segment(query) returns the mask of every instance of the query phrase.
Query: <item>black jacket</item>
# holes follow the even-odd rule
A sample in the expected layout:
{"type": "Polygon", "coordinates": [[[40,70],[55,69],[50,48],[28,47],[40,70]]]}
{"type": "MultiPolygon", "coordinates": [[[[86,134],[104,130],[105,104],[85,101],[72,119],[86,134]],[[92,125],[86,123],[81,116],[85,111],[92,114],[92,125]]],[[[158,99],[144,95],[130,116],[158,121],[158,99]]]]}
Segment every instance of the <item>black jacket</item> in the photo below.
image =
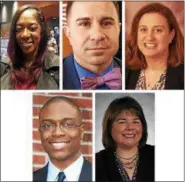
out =
{"type": "MultiPolygon", "coordinates": [[[[117,168],[115,160],[114,152],[110,150],[102,150],[96,154],[96,181],[122,181],[121,175],[120,174],[117,168]]],[[[139,160],[138,171],[136,176],[136,180],[139,181],[154,181],[155,172],[154,171],[155,168],[154,163],[154,147],[149,145],[145,145],[145,146],[139,149],[139,160]]]]}
{"type": "MultiPolygon", "coordinates": [[[[168,90],[179,90],[184,89],[184,64],[182,64],[176,67],[168,67],[167,70],[166,76],[165,89],[168,90]]],[[[126,85],[126,89],[130,89],[131,90],[135,89],[140,73],[141,70],[132,70],[128,68],[126,68],[126,79],[125,81],[126,85]]]]}

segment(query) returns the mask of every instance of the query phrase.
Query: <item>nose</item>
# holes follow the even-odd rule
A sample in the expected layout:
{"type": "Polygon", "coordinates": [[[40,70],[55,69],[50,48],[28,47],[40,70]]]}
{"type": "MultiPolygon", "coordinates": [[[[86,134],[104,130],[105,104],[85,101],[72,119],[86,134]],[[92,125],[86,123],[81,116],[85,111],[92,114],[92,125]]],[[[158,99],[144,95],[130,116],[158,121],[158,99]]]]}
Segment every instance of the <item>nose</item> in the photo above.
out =
{"type": "Polygon", "coordinates": [[[151,30],[150,29],[147,33],[147,40],[153,40],[154,38],[154,32],[151,30]]]}
{"type": "Polygon", "coordinates": [[[58,125],[57,125],[55,129],[52,133],[52,136],[57,137],[59,137],[65,135],[66,133],[62,127],[58,125]]]}
{"type": "Polygon", "coordinates": [[[90,32],[90,36],[91,40],[98,41],[100,41],[104,39],[105,37],[105,36],[104,32],[101,26],[97,21],[96,23],[92,24],[92,26],[90,32]]]}
{"type": "Polygon", "coordinates": [[[133,123],[129,122],[127,122],[127,128],[125,129],[129,130],[133,130],[133,123]]]}
{"type": "Polygon", "coordinates": [[[31,36],[29,31],[26,27],[22,33],[21,37],[22,39],[26,39],[30,37],[31,36]]]}

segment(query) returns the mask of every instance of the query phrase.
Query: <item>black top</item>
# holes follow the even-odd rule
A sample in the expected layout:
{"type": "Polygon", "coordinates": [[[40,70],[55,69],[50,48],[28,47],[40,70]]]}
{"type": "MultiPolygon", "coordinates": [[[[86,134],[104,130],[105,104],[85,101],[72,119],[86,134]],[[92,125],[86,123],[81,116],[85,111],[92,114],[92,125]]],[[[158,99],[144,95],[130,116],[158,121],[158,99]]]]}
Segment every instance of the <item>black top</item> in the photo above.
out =
{"type": "MultiPolygon", "coordinates": [[[[184,64],[180,64],[179,66],[175,67],[168,67],[167,70],[166,76],[165,89],[174,90],[179,90],[184,89],[184,64]]],[[[126,75],[125,77],[126,89],[130,89],[132,90],[136,88],[137,81],[139,77],[140,73],[141,70],[134,70],[127,68],[126,69],[126,75]]]]}
{"type": "MultiPolygon", "coordinates": [[[[97,153],[96,154],[96,181],[122,181],[122,179],[117,167],[115,160],[114,152],[110,150],[103,150],[97,153]]],[[[154,162],[154,146],[146,145],[145,146],[139,149],[139,159],[138,170],[136,176],[136,181],[154,181],[155,172],[154,169],[155,169],[154,162]]]]}

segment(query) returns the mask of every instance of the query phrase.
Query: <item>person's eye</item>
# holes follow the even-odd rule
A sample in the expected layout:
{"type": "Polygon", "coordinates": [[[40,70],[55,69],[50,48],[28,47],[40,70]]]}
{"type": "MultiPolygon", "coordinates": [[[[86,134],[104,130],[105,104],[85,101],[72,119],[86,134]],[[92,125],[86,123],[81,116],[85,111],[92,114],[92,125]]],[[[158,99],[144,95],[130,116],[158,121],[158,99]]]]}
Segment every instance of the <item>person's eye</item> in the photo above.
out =
{"type": "Polygon", "coordinates": [[[90,26],[90,22],[88,21],[83,21],[79,23],[79,26],[84,27],[89,27],[90,26]]]}
{"type": "Polygon", "coordinates": [[[42,127],[42,128],[47,129],[52,128],[54,126],[52,124],[46,123],[47,124],[43,124],[42,127]]]}
{"type": "Polygon", "coordinates": [[[140,28],[139,31],[144,33],[145,31],[146,33],[147,29],[143,27],[144,28],[140,28]]]}
{"type": "Polygon", "coordinates": [[[32,25],[28,28],[31,29],[29,30],[33,32],[37,30],[37,26],[36,25],[32,25]]]}
{"type": "Polygon", "coordinates": [[[20,26],[16,26],[16,32],[21,32],[23,28],[20,26]]]}
{"type": "Polygon", "coordinates": [[[139,124],[141,122],[138,120],[134,120],[133,123],[135,124],[139,124]]]}
{"type": "Polygon", "coordinates": [[[161,33],[163,30],[159,28],[158,28],[154,30],[156,33],[161,33]]]}
{"type": "Polygon", "coordinates": [[[69,123],[67,122],[62,125],[66,128],[74,128],[75,125],[73,123],[69,123]]]}
{"type": "Polygon", "coordinates": [[[125,124],[126,122],[126,120],[120,120],[116,123],[121,124],[125,124]]]}
{"type": "Polygon", "coordinates": [[[112,21],[103,21],[102,24],[103,27],[108,27],[114,24],[113,23],[112,21]]]}

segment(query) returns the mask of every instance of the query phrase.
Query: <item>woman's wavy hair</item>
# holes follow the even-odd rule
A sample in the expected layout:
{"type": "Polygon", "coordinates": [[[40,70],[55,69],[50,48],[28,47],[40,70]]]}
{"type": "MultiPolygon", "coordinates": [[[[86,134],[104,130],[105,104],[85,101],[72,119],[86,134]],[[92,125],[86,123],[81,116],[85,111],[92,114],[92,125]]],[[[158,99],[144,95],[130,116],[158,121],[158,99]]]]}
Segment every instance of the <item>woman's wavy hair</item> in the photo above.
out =
{"type": "Polygon", "coordinates": [[[42,58],[45,51],[47,47],[48,37],[47,26],[43,12],[36,6],[31,4],[27,5],[25,5],[20,7],[15,13],[11,23],[10,32],[10,38],[9,40],[7,52],[12,64],[11,79],[14,85],[15,81],[19,81],[24,80],[25,75],[24,58],[22,51],[16,39],[16,24],[20,17],[23,12],[30,9],[32,10],[36,10],[36,17],[41,27],[41,38],[40,43],[38,46],[38,51],[35,59],[28,71],[29,73],[29,80],[32,82],[36,82],[38,78],[39,75],[36,73],[39,73],[38,68],[41,68],[43,64],[42,58]]]}
{"type": "Polygon", "coordinates": [[[168,66],[175,67],[183,63],[184,61],[184,38],[177,21],[174,15],[171,10],[167,7],[159,3],[150,3],[139,10],[134,17],[131,27],[131,31],[126,43],[126,62],[127,66],[133,69],[143,68],[147,67],[145,58],[141,51],[139,49],[137,44],[137,40],[138,28],[139,22],[142,16],[147,13],[158,13],[166,18],[167,22],[168,22],[169,28],[170,31],[174,30],[175,31],[175,35],[172,41],[169,45],[169,49],[168,66]]]}
{"type": "Polygon", "coordinates": [[[116,149],[116,144],[112,137],[111,133],[112,129],[112,125],[116,118],[121,112],[126,111],[124,112],[129,112],[133,114],[138,116],[142,124],[143,131],[141,140],[139,142],[139,147],[143,147],[146,143],[148,135],[147,127],[147,123],[145,118],[143,110],[140,104],[134,99],[131,97],[127,96],[125,97],[118,98],[112,101],[105,112],[103,120],[102,129],[103,127],[102,142],[104,146],[106,150],[107,149],[115,151],[116,149]]]}

